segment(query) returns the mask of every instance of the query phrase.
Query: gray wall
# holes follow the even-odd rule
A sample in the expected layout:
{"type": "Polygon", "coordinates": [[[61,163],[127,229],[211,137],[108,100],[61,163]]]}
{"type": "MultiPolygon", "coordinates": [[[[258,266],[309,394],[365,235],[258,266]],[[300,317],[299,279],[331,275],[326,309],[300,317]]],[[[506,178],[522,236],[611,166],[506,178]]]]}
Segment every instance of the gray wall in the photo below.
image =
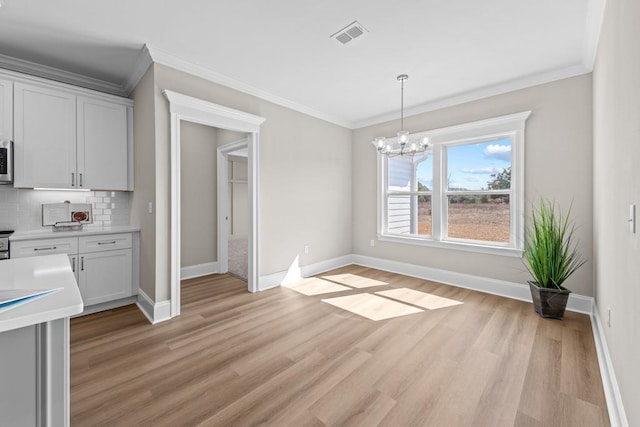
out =
{"type": "Polygon", "coordinates": [[[640,37],[640,3],[636,0],[608,0],[594,72],[594,212],[596,305],[604,324],[606,338],[630,426],[640,426],[640,284],[640,226],[635,234],[629,233],[628,220],[629,204],[637,204],[640,219],[640,51],[638,41],[640,37]],[[611,327],[607,326],[607,308],[611,308],[611,327]]]}
{"type": "MultiPolygon", "coordinates": [[[[405,128],[414,132],[454,125],[524,111],[533,110],[526,124],[525,159],[525,184],[526,216],[530,211],[530,202],[539,200],[540,196],[556,200],[563,209],[567,209],[573,200],[573,213],[578,227],[577,236],[580,242],[580,251],[590,259],[592,251],[592,108],[591,75],[583,75],[483,99],[456,106],[405,118],[405,128]]],[[[353,243],[354,253],[524,284],[530,278],[520,258],[457,251],[453,250],[377,241],[375,247],[370,247],[369,242],[376,237],[376,152],[370,142],[375,136],[392,136],[398,129],[398,120],[354,131],[353,152],[353,243]]],[[[593,296],[592,263],[590,262],[567,281],[567,286],[577,294],[593,296]]]]}
{"type": "Polygon", "coordinates": [[[156,297],[155,283],[156,279],[156,219],[154,214],[148,214],[147,206],[148,202],[152,202],[155,210],[156,199],[155,195],[156,191],[155,173],[156,169],[155,154],[156,150],[155,131],[154,78],[154,65],[151,65],[137,85],[133,93],[134,103],[134,182],[135,188],[130,201],[131,223],[140,227],[140,289],[155,301],[156,297]]]}
{"type": "Polygon", "coordinates": [[[181,121],[181,259],[181,267],[193,266],[217,261],[217,129],[215,128],[185,121],[181,121]]]}
{"type": "MultiPolygon", "coordinates": [[[[155,224],[148,222],[141,227],[146,231],[153,229],[155,236],[142,243],[147,254],[155,253],[154,264],[141,266],[155,270],[155,279],[148,273],[141,277],[141,288],[157,302],[169,299],[170,239],[169,104],[160,92],[167,89],[267,118],[261,129],[259,148],[259,179],[260,190],[259,213],[260,233],[259,248],[261,260],[259,275],[263,276],[287,270],[298,257],[301,266],[352,253],[351,238],[351,176],[352,158],[351,131],[341,127],[158,64],[153,64],[153,89],[155,145],[142,142],[145,156],[151,159],[152,169],[143,171],[140,158],[136,155],[136,193],[138,189],[138,174],[143,175],[155,190],[155,224]],[[303,251],[305,245],[310,245],[310,253],[305,255],[303,251]]],[[[145,184],[132,209],[134,222],[144,217],[141,200],[152,192],[145,184]]],[[[144,78],[137,90],[136,106],[142,105],[143,91],[149,103],[144,78]]]]}

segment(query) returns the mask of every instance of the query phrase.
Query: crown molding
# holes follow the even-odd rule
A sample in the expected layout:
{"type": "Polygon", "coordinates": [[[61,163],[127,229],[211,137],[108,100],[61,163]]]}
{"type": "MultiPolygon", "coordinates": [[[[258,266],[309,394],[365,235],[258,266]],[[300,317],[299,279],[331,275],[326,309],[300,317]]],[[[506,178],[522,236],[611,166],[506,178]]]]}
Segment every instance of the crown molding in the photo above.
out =
{"type": "MultiPolygon", "coordinates": [[[[495,85],[485,87],[422,104],[409,108],[405,108],[404,115],[406,119],[412,116],[478,100],[518,90],[567,78],[589,73],[590,71],[580,64],[563,68],[527,76],[519,79],[513,80],[495,85]]],[[[398,119],[399,114],[398,111],[355,122],[352,129],[358,129],[387,122],[398,119]]]]}
{"type": "Polygon", "coordinates": [[[63,70],[0,54],[0,67],[8,70],[30,75],[72,85],[120,96],[124,95],[121,85],[63,70]]]}
{"type": "Polygon", "coordinates": [[[332,115],[324,113],[306,106],[254,87],[224,75],[194,64],[179,58],[168,52],[149,45],[146,45],[153,62],[172,68],[239,91],[267,101],[311,116],[349,129],[353,129],[353,123],[332,115]]]}
{"type": "Polygon", "coordinates": [[[128,78],[123,82],[121,90],[128,97],[142,78],[153,61],[149,50],[146,44],[145,44],[140,51],[131,72],[128,78]]]}

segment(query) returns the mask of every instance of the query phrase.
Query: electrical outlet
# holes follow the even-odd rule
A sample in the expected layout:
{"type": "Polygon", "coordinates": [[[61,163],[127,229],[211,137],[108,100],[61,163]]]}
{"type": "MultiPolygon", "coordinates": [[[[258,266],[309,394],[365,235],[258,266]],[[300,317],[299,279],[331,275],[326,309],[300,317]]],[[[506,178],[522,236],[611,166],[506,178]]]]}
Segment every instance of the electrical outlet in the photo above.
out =
{"type": "Polygon", "coordinates": [[[148,202],[148,213],[151,214],[153,213],[153,202],[148,202]]]}
{"type": "Polygon", "coordinates": [[[304,254],[309,254],[309,245],[305,245],[304,248],[304,254]]]}
{"type": "Polygon", "coordinates": [[[373,247],[375,246],[375,241],[376,240],[372,239],[370,241],[370,246],[373,247]]]}
{"type": "Polygon", "coordinates": [[[609,306],[607,309],[608,315],[608,317],[607,321],[608,327],[611,327],[611,309],[609,306]]]}

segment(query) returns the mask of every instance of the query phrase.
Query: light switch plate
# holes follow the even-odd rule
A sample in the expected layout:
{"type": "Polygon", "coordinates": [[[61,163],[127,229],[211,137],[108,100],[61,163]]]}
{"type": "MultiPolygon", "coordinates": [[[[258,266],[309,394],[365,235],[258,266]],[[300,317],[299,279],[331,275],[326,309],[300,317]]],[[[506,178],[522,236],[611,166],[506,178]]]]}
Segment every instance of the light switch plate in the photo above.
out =
{"type": "Polygon", "coordinates": [[[636,205],[632,203],[629,207],[629,220],[628,218],[629,226],[629,232],[633,234],[637,233],[636,232],[636,205]]]}

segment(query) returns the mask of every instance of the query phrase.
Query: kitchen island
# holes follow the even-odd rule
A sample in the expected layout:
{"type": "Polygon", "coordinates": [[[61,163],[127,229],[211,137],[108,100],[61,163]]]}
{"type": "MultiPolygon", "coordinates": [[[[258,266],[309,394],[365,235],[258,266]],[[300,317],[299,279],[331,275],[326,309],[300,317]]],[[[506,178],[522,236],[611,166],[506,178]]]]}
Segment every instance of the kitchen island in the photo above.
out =
{"type": "Polygon", "coordinates": [[[53,293],[0,312],[0,425],[23,426],[69,426],[69,317],[83,312],[83,303],[67,255],[52,255],[8,260],[0,262],[0,290],[36,289],[59,289],[53,293]]]}

